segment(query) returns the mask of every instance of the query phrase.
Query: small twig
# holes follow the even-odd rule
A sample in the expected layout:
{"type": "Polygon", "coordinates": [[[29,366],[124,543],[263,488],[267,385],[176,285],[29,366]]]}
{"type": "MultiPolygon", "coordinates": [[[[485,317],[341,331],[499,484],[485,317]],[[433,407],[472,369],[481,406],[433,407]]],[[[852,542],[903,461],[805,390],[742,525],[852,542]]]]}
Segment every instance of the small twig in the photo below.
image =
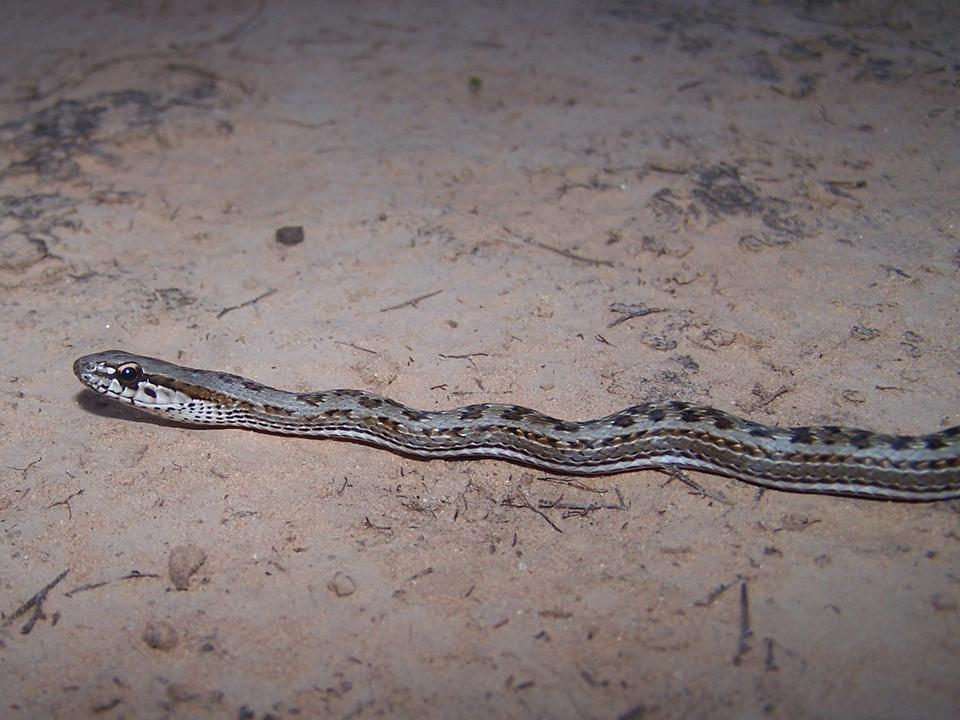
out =
{"type": "Polygon", "coordinates": [[[379,531],[391,531],[393,526],[380,526],[376,525],[370,521],[369,517],[365,516],[364,519],[363,526],[364,528],[373,529],[379,531]]]}
{"type": "Polygon", "coordinates": [[[416,308],[418,303],[424,300],[435,296],[441,293],[443,290],[438,290],[433,292],[422,295],[393,306],[386,307],[381,309],[380,312],[386,312],[399,309],[410,306],[416,308]]]}
{"type": "MultiPolygon", "coordinates": [[[[571,251],[549,245],[535,240],[531,237],[523,235],[513,230],[507,226],[502,226],[503,230],[510,236],[519,240],[525,244],[534,246],[562,256],[572,260],[597,266],[599,265],[611,267],[615,267],[615,263],[607,260],[600,260],[583,256],[571,251]]],[[[511,245],[515,245],[514,243],[503,240],[511,245]]]]}
{"type": "Polygon", "coordinates": [[[239,304],[222,309],[217,315],[217,319],[220,319],[228,313],[245,307],[253,305],[266,298],[276,293],[276,289],[271,288],[257,297],[239,304]]]}
{"type": "Polygon", "coordinates": [[[99,588],[108,585],[111,581],[107,580],[94,583],[88,583],[77,587],[63,594],[67,597],[71,597],[76,593],[99,588]]]}
{"type": "Polygon", "coordinates": [[[400,505],[413,512],[424,513],[429,513],[435,518],[437,518],[437,514],[435,510],[424,505],[423,501],[418,498],[412,499],[414,500],[401,501],[400,505]]]}
{"type": "Polygon", "coordinates": [[[912,276],[907,273],[901,269],[894,266],[889,265],[885,264],[881,264],[880,267],[886,271],[890,275],[894,275],[906,279],[912,279],[912,276]]]}
{"type": "Polygon", "coordinates": [[[600,180],[598,174],[594,174],[587,183],[565,183],[559,188],[557,198],[558,200],[564,197],[567,192],[573,189],[583,189],[600,191],[604,191],[616,189],[624,189],[625,185],[605,182],[600,180]]]}
{"type": "Polygon", "coordinates": [[[432,566],[424,569],[418,572],[411,576],[407,580],[408,582],[415,581],[421,578],[430,575],[435,571],[432,566]]]}
{"type": "Polygon", "coordinates": [[[63,571],[53,580],[24,603],[9,617],[4,620],[3,625],[8,626],[26,613],[32,608],[34,613],[21,629],[21,634],[29,634],[33,628],[36,622],[46,617],[43,611],[43,605],[47,598],[48,593],[65,578],[69,571],[69,567],[63,571]]]}
{"type": "Polygon", "coordinates": [[[27,472],[35,465],[42,461],[42,457],[28,463],[24,468],[11,466],[7,466],[6,470],[7,469],[14,470],[23,473],[23,480],[26,481],[27,477],[27,472]]]}
{"type": "Polygon", "coordinates": [[[793,386],[784,385],[773,391],[768,391],[758,384],[756,384],[751,391],[754,396],[758,398],[759,402],[750,404],[750,410],[755,411],[762,408],[765,408],[775,400],[793,390],[793,386]]]}
{"type": "Polygon", "coordinates": [[[658,468],[662,472],[667,473],[670,477],[666,484],[675,479],[678,480],[694,490],[699,496],[710,498],[728,506],[732,504],[721,494],[714,494],[708,491],[690,477],[686,472],[679,468],[672,466],[663,466],[658,468]]]}
{"type": "Polygon", "coordinates": [[[634,318],[641,317],[651,314],[656,313],[666,312],[667,308],[661,308],[657,307],[651,308],[641,303],[635,304],[613,303],[610,307],[611,312],[622,313],[620,317],[608,324],[608,329],[634,318]]]}
{"type": "Polygon", "coordinates": [[[439,357],[443,359],[470,359],[474,357],[489,357],[489,354],[484,352],[475,352],[477,353],[457,354],[446,354],[440,353],[439,357]]]}
{"type": "Polygon", "coordinates": [[[529,500],[523,493],[519,493],[523,499],[522,503],[517,502],[514,497],[507,498],[501,502],[501,505],[518,508],[527,508],[542,518],[555,530],[560,533],[563,532],[547,515],[531,504],[529,500]]]}
{"type": "Polygon", "coordinates": [[[131,579],[154,578],[159,578],[159,574],[147,573],[142,573],[135,571],[114,580],[109,580],[93,583],[84,584],[64,593],[65,597],[72,597],[76,594],[105,586],[112,583],[131,579]]]}
{"type": "Polygon", "coordinates": [[[91,707],[92,712],[97,715],[107,712],[118,706],[123,702],[122,698],[115,697],[103,703],[95,705],[91,707]]]}
{"type": "Polygon", "coordinates": [[[853,195],[847,191],[851,189],[861,189],[867,187],[867,180],[851,181],[824,180],[823,183],[827,190],[833,194],[842,197],[850,199],[854,199],[853,195]]]}
{"type": "Polygon", "coordinates": [[[741,663],[743,658],[749,650],[749,639],[753,634],[750,626],[748,588],[746,580],[741,580],[740,588],[739,609],[740,632],[737,652],[733,659],[733,664],[738,665],[741,663]]]}
{"type": "Polygon", "coordinates": [[[610,510],[624,510],[628,509],[623,499],[622,494],[619,488],[614,488],[618,501],[616,504],[592,503],[583,504],[564,501],[561,496],[555,500],[546,500],[542,499],[538,501],[538,507],[542,509],[560,509],[568,511],[562,514],[562,518],[566,519],[573,516],[585,516],[594,511],[603,509],[610,510]]]}
{"type": "Polygon", "coordinates": [[[609,491],[605,488],[595,488],[576,478],[558,478],[547,476],[538,476],[536,480],[555,484],[566,485],[573,487],[577,489],[596,494],[603,495],[609,491]]]}
{"type": "Polygon", "coordinates": [[[66,499],[52,503],[47,507],[50,509],[56,506],[65,505],[68,511],[68,519],[72,520],[72,509],[70,504],[70,500],[85,493],[82,488],[67,497],[66,499]]]}
{"type": "Polygon", "coordinates": [[[523,238],[523,242],[562,256],[575,261],[597,266],[615,267],[614,261],[596,259],[583,256],[568,250],[552,246],[535,240],[531,238],[523,238]]]}
{"type": "Polygon", "coordinates": [[[775,660],[774,653],[775,642],[773,638],[766,637],[768,638],[764,638],[765,651],[764,668],[766,672],[774,672],[780,670],[775,660]]]}
{"type": "Polygon", "coordinates": [[[734,581],[727,583],[722,583],[713,590],[704,599],[693,602],[695,607],[706,607],[710,605],[722,594],[727,590],[734,585],[734,581]]]}
{"type": "Polygon", "coordinates": [[[344,342],[338,341],[334,341],[336,345],[346,346],[354,349],[360,351],[365,352],[370,354],[379,355],[376,351],[351,343],[344,342]]]}

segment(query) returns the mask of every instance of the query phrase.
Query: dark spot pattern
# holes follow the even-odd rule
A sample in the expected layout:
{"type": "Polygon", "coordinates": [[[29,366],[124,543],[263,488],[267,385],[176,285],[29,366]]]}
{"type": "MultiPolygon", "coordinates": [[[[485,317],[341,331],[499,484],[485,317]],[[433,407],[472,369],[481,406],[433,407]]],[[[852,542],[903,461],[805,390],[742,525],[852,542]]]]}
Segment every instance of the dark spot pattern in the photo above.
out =
{"type": "Polygon", "coordinates": [[[846,437],[845,430],[837,426],[827,425],[818,429],[817,434],[821,443],[828,446],[836,444],[844,441],[846,437]]]}
{"type": "Polygon", "coordinates": [[[848,436],[848,442],[854,447],[861,450],[868,449],[872,444],[873,433],[866,431],[853,431],[848,436]]]}
{"type": "MultiPolygon", "coordinates": [[[[285,417],[290,417],[293,413],[289,410],[285,408],[273,405],[264,404],[262,405],[263,411],[271,415],[285,417]]],[[[244,410],[252,409],[252,406],[248,403],[241,403],[240,405],[244,410]]]]}
{"type": "Polygon", "coordinates": [[[734,427],[734,423],[731,417],[719,412],[709,414],[709,419],[717,430],[729,430],[734,427]]]}
{"type": "Polygon", "coordinates": [[[660,422],[664,420],[666,416],[666,411],[662,408],[658,407],[648,412],[646,415],[649,420],[653,422],[660,422]]]}
{"type": "Polygon", "coordinates": [[[358,404],[367,409],[375,409],[380,407],[384,402],[379,398],[370,396],[361,396],[358,400],[358,404]]]}
{"type": "Polygon", "coordinates": [[[812,429],[808,427],[799,427],[791,429],[790,442],[794,444],[802,444],[807,445],[816,443],[816,438],[812,431],[812,429]]]}
{"type": "Polygon", "coordinates": [[[399,423],[392,419],[385,416],[377,416],[376,420],[379,424],[384,426],[394,431],[397,431],[399,427],[399,423]]]}
{"type": "Polygon", "coordinates": [[[632,427],[636,422],[636,418],[631,414],[627,413],[623,413],[614,416],[612,419],[612,424],[617,427],[624,428],[632,427]]]}
{"type": "Polygon", "coordinates": [[[896,450],[904,450],[910,448],[913,438],[909,436],[898,435],[894,437],[890,444],[891,449],[896,450]]]}
{"type": "Polygon", "coordinates": [[[486,406],[481,404],[479,405],[472,405],[465,407],[460,411],[459,416],[462,421],[477,420],[483,416],[486,406]]]}
{"type": "Polygon", "coordinates": [[[938,450],[945,447],[946,443],[940,435],[931,435],[924,438],[924,446],[929,450],[938,450]]]}
{"type": "Polygon", "coordinates": [[[509,421],[516,422],[523,421],[529,416],[536,414],[532,409],[517,406],[510,406],[502,411],[500,415],[502,419],[509,421]]]}

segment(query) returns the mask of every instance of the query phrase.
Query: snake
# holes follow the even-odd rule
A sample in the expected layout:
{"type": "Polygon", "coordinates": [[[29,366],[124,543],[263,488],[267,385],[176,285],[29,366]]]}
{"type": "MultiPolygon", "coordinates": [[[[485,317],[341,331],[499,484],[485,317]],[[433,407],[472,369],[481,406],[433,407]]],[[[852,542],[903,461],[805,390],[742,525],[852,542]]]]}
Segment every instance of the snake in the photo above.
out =
{"type": "Polygon", "coordinates": [[[600,418],[582,421],[561,420],[520,405],[485,403],[445,410],[421,411],[374,393],[350,388],[301,393],[277,389],[235,374],[191,368],[117,349],[79,357],[72,366],[76,376],[88,388],[108,398],[182,424],[236,427],[283,435],[351,440],[419,459],[500,459],[558,474],[592,476],[648,469],[705,471],[771,489],[879,499],[927,501],[960,498],[960,425],[924,435],[897,435],[836,426],[780,427],[754,422],[711,407],[693,405],[677,400],[639,404],[600,418]]]}

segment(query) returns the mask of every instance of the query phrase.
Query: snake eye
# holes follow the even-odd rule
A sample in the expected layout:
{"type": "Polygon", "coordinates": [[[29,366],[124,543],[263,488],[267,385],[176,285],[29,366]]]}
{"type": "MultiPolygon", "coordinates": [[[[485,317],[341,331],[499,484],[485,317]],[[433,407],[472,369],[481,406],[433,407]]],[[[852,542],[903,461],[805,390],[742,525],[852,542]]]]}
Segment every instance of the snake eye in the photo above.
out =
{"type": "Polygon", "coordinates": [[[117,379],[125,386],[131,386],[137,383],[140,379],[142,375],[141,367],[136,363],[131,362],[120,366],[116,372],[117,379]]]}

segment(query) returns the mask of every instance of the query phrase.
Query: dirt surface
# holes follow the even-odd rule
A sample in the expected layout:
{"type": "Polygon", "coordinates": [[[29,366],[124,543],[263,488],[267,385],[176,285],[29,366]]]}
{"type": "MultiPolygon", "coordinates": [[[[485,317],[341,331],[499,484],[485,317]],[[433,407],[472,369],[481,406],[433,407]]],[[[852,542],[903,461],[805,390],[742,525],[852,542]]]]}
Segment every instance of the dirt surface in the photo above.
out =
{"type": "Polygon", "coordinates": [[[575,482],[500,462],[420,462],[359,445],[174,426],[106,403],[77,384],[70,367],[76,356],[115,347],[244,376],[291,390],[362,387],[428,410],[485,401],[525,404],[564,418],[592,418],[648,399],[681,398],[777,425],[834,423],[909,434],[959,424],[960,12],[947,0],[911,10],[891,2],[310,3],[6,3],[0,28],[0,324],[3,340],[0,404],[0,717],[185,717],[892,718],[954,718],[960,695],[960,505],[890,503],[774,492],[710,475],[692,474],[712,498],[653,471],[575,482]]]}

